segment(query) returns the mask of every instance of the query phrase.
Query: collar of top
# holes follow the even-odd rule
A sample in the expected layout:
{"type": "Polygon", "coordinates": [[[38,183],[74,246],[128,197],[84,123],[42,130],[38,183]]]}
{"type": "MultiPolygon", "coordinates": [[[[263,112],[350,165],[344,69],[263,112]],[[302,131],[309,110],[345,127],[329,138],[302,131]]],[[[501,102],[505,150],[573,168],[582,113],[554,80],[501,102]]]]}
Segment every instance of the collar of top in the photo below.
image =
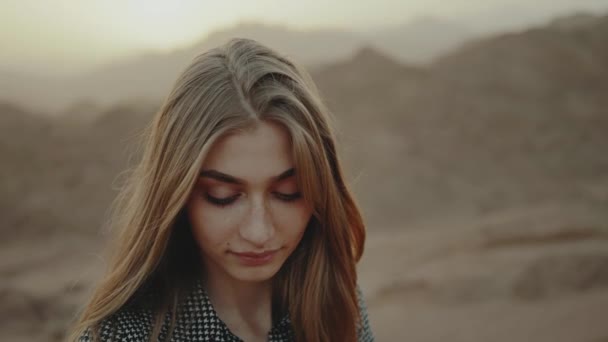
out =
{"type": "MultiPolygon", "coordinates": [[[[232,333],[224,322],[219,318],[201,281],[197,281],[193,293],[186,299],[186,312],[184,312],[186,320],[191,322],[197,328],[192,330],[219,338],[236,338],[236,336],[232,333]]],[[[291,321],[289,315],[285,314],[272,328],[269,335],[278,335],[289,334],[291,331],[291,321]]]]}

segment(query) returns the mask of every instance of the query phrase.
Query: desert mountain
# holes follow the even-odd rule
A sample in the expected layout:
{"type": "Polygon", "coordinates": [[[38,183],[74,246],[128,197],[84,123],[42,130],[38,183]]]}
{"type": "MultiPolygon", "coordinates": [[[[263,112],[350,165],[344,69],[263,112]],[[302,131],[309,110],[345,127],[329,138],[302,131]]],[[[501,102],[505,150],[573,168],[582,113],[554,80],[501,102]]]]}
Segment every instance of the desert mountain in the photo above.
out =
{"type": "Polygon", "coordinates": [[[246,23],[214,32],[190,47],[167,53],[152,53],[114,62],[87,73],[74,77],[57,79],[33,75],[22,75],[12,71],[0,72],[0,95],[3,100],[20,104],[24,108],[44,113],[62,112],[74,102],[87,99],[106,106],[118,102],[135,99],[156,100],[164,95],[180,70],[196,55],[233,37],[253,38],[281,51],[302,63],[309,66],[321,65],[350,58],[355,51],[373,42],[377,48],[399,60],[415,62],[434,57],[472,36],[455,24],[444,24],[439,20],[425,20],[367,35],[353,32],[334,30],[301,31],[278,25],[273,26],[254,23],[246,23]],[[449,27],[449,31],[439,33],[449,27]]]}
{"type": "Polygon", "coordinates": [[[508,205],[517,205],[554,198],[569,198],[606,200],[608,160],[603,146],[608,146],[608,103],[605,95],[608,91],[608,15],[568,29],[550,26],[502,35],[469,44],[444,57],[427,69],[417,69],[387,62],[385,56],[364,52],[354,59],[368,66],[346,68],[347,63],[331,66],[317,74],[321,88],[345,127],[345,149],[358,172],[355,176],[366,199],[364,207],[379,213],[390,207],[396,212],[414,217],[429,216],[443,202],[445,211],[454,205],[459,212],[489,210],[508,205]],[[395,198],[407,198],[405,204],[395,198]]]}
{"type": "MultiPolygon", "coordinates": [[[[406,220],[425,218],[439,208],[474,213],[551,198],[582,198],[596,201],[605,199],[608,161],[603,150],[607,143],[608,119],[606,115],[608,86],[607,17],[594,17],[585,24],[566,29],[552,25],[523,32],[507,34],[471,43],[424,68],[405,66],[373,48],[362,48],[349,59],[312,70],[313,75],[330,107],[338,118],[343,148],[356,189],[361,195],[371,223],[384,227],[406,220]]],[[[36,174],[18,170],[46,170],[49,179],[39,178],[33,182],[51,182],[53,191],[60,191],[63,183],[80,179],[91,186],[106,187],[113,174],[124,167],[124,144],[132,139],[155,109],[153,104],[126,102],[102,110],[85,102],[71,110],[83,109],[90,118],[78,124],[67,117],[52,121],[29,115],[16,107],[4,105],[2,121],[4,147],[13,146],[7,153],[15,174],[8,174],[3,179],[28,179],[36,174]],[[29,146],[28,159],[18,159],[18,146],[29,146]],[[24,129],[15,128],[17,121],[24,129]]],[[[100,213],[112,194],[95,189],[94,193],[106,193],[106,201],[96,202],[90,213],[100,213]]],[[[87,191],[85,185],[77,183],[74,191],[87,191]]]]}
{"type": "Polygon", "coordinates": [[[423,65],[431,63],[433,59],[459,47],[462,44],[476,37],[479,33],[468,28],[460,22],[441,20],[431,17],[423,17],[403,25],[392,28],[379,31],[369,35],[369,41],[379,50],[387,54],[393,58],[407,64],[423,65]]]}

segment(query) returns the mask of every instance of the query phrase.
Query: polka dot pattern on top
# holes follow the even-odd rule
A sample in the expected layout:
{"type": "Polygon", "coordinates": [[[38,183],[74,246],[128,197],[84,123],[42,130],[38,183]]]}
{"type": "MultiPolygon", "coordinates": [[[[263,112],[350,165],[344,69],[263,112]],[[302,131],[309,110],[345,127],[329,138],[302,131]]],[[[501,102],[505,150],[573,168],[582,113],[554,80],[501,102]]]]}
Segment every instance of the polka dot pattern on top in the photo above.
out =
{"type": "MultiPolygon", "coordinates": [[[[233,334],[222,320],[218,317],[202,285],[199,281],[189,295],[180,306],[180,313],[177,317],[170,340],[174,342],[188,341],[213,342],[244,342],[240,338],[233,334]]],[[[120,342],[138,342],[149,341],[154,321],[152,312],[141,309],[124,308],[109,318],[102,322],[99,332],[101,342],[115,341],[120,342]]],[[[287,342],[294,341],[294,334],[289,316],[285,316],[273,326],[268,335],[268,342],[287,342]]],[[[366,306],[361,291],[357,288],[361,313],[361,323],[358,329],[358,342],[373,342],[374,338],[369,325],[366,306]]],[[[161,329],[158,341],[166,341],[169,320],[168,315],[165,323],[161,329]]],[[[92,342],[91,333],[87,331],[79,338],[79,342],[92,342]]]]}

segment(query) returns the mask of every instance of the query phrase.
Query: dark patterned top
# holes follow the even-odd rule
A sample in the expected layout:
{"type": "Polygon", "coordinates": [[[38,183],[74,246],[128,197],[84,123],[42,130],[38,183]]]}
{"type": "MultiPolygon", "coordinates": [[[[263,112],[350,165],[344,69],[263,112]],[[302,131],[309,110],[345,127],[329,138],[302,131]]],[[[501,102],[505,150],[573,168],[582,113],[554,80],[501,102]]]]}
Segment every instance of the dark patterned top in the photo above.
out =
{"type": "MultiPolygon", "coordinates": [[[[177,317],[170,341],[174,342],[183,341],[196,341],[209,342],[213,341],[232,342],[243,342],[240,338],[234,335],[217,315],[203,287],[198,283],[180,307],[182,314],[177,317]]],[[[99,335],[101,342],[111,341],[130,342],[148,341],[153,326],[154,320],[152,312],[148,310],[130,310],[124,309],[102,322],[99,335]]],[[[273,326],[268,335],[268,342],[283,342],[294,341],[294,334],[289,316],[286,316],[273,326]]],[[[358,287],[359,305],[361,313],[361,323],[358,328],[358,342],[373,342],[374,338],[368,322],[367,309],[361,292],[358,287]]],[[[79,342],[90,342],[91,338],[88,330],[79,338],[79,342]]],[[[160,333],[159,340],[164,341],[167,334],[167,324],[164,324],[160,333]]]]}

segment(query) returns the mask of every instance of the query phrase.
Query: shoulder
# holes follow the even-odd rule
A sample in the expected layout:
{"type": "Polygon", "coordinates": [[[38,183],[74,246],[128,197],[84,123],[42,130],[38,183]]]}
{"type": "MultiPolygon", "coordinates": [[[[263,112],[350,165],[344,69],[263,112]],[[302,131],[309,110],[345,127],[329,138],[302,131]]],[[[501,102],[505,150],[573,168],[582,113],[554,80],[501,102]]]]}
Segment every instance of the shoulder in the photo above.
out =
{"type": "Polygon", "coordinates": [[[152,325],[152,314],[145,310],[139,310],[123,308],[116,313],[103,320],[98,327],[97,339],[94,339],[90,328],[88,329],[79,337],[78,342],[125,342],[148,341],[152,325]]]}

